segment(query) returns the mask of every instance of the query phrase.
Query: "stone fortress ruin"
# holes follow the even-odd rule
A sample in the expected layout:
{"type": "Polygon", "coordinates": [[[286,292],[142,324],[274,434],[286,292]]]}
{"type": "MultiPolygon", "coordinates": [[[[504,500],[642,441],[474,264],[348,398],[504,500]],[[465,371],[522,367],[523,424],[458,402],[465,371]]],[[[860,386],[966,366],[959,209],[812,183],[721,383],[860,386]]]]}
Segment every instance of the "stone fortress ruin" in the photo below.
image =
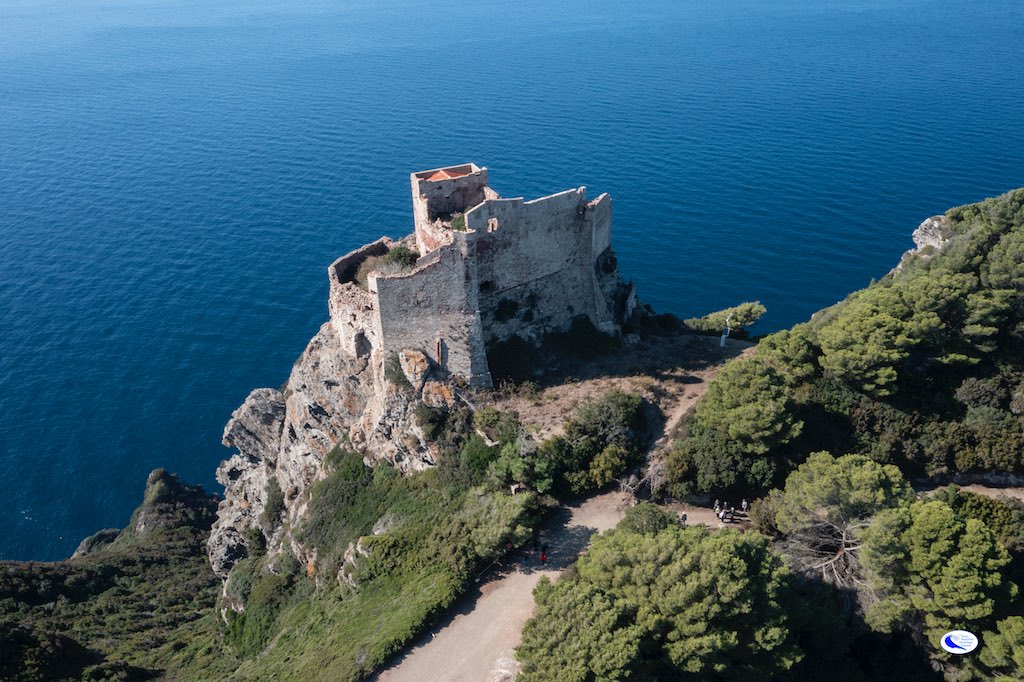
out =
{"type": "Polygon", "coordinates": [[[546,333],[566,330],[577,317],[586,316],[600,332],[618,333],[622,322],[631,315],[636,303],[634,288],[621,282],[611,247],[611,198],[605,193],[588,202],[584,186],[528,201],[521,198],[501,198],[488,184],[488,169],[468,163],[410,174],[415,232],[399,242],[383,238],[345,255],[330,266],[330,322],[347,354],[381,363],[402,352],[419,351],[433,363],[433,371],[484,388],[492,385],[487,349],[516,336],[538,343],[546,333]],[[371,266],[400,246],[409,249],[415,260],[403,268],[371,266]]]}
{"type": "MultiPolygon", "coordinates": [[[[368,464],[386,462],[405,472],[435,465],[438,451],[424,430],[419,417],[422,408],[448,414],[466,401],[463,388],[491,387],[502,354],[522,358],[529,349],[541,348],[540,357],[548,357],[542,342],[552,333],[569,331],[584,321],[603,333],[618,334],[637,306],[633,285],[622,283],[610,243],[611,201],[607,194],[588,201],[583,187],[531,200],[502,198],[488,186],[488,170],[470,163],[411,174],[414,233],[396,241],[385,237],[345,255],[330,265],[329,319],[310,340],[281,390],[263,387],[252,391],[226,424],[223,443],[238,450],[218,468],[217,479],[226,489],[208,544],[211,567],[224,580],[233,564],[250,552],[244,537],[259,530],[270,554],[290,545],[292,554],[315,564],[315,549],[304,547],[289,529],[303,514],[313,483],[324,476],[327,453],[340,444],[361,454],[368,464]],[[274,489],[282,496],[289,523],[273,525],[263,515],[274,489]]],[[[581,335],[564,335],[584,344],[595,338],[586,327],[581,335]]]]}

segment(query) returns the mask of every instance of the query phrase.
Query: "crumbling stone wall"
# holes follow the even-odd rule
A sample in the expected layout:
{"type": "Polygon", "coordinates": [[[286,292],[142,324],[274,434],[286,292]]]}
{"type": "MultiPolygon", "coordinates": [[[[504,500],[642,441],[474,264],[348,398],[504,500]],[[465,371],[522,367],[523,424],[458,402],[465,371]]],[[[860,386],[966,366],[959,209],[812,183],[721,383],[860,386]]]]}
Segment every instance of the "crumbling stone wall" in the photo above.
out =
{"type": "Polygon", "coordinates": [[[367,356],[378,369],[392,355],[407,349],[423,352],[442,371],[485,387],[492,384],[486,360],[486,345],[518,336],[537,339],[549,332],[567,329],[574,317],[585,315],[601,330],[615,333],[636,298],[621,284],[610,244],[611,200],[606,193],[589,202],[582,187],[526,202],[522,198],[502,199],[487,184],[487,169],[467,164],[411,174],[416,243],[421,255],[414,268],[406,273],[370,275],[365,289],[352,282],[360,264],[369,256],[382,255],[396,244],[385,238],[348,254],[331,265],[331,320],[345,351],[355,357],[367,356]],[[464,212],[464,224],[452,229],[451,214],[464,212]]]}
{"type": "Polygon", "coordinates": [[[462,377],[474,384],[489,386],[491,382],[487,367],[475,280],[475,264],[467,252],[467,235],[459,234],[451,245],[423,258],[411,273],[371,276],[370,288],[376,292],[379,305],[383,349],[386,356],[407,349],[420,350],[445,371],[462,377]]]}
{"type": "Polygon", "coordinates": [[[329,306],[331,324],[338,336],[343,350],[353,357],[367,356],[383,345],[377,295],[355,283],[355,276],[359,267],[367,258],[386,254],[393,241],[385,237],[349,253],[335,261],[328,269],[330,285],[329,306]]]}
{"type": "Polygon", "coordinates": [[[463,212],[488,198],[488,179],[487,170],[471,163],[419,172],[411,175],[414,220],[416,240],[422,256],[451,242],[451,232],[436,222],[448,220],[452,214],[463,212]]]}
{"type": "Polygon", "coordinates": [[[599,328],[607,332],[617,331],[618,327],[613,310],[599,281],[599,275],[608,274],[618,280],[617,273],[603,273],[596,265],[600,257],[610,246],[610,196],[602,195],[592,202],[587,201],[584,187],[535,200],[509,199],[487,201],[467,212],[467,223],[474,241],[480,306],[485,342],[504,340],[514,335],[538,338],[547,332],[566,329],[575,316],[586,315],[599,328]]]}

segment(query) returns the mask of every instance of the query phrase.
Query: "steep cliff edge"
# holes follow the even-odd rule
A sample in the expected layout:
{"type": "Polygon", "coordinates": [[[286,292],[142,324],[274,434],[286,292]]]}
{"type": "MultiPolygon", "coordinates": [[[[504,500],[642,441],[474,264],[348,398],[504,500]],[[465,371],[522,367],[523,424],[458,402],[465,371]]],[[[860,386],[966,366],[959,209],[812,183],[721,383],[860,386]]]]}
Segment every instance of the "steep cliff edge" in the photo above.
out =
{"type": "Polygon", "coordinates": [[[342,348],[330,321],[322,326],[296,363],[282,392],[265,388],[254,390],[233,414],[224,431],[224,444],[239,451],[219,466],[216,477],[226,488],[208,545],[211,564],[215,572],[224,579],[237,561],[249,554],[255,531],[263,536],[271,553],[280,551],[286,544],[299,559],[307,559],[308,552],[289,531],[299,523],[309,498],[309,486],[324,475],[324,458],[337,443],[346,442],[363,454],[368,463],[384,460],[404,471],[419,470],[434,463],[435,454],[416,421],[415,406],[423,402],[447,410],[461,399],[457,382],[432,378],[430,361],[422,354],[411,350],[403,354],[397,365],[386,370],[383,358],[349,356],[342,348]]]}
{"type": "Polygon", "coordinates": [[[217,581],[204,556],[203,545],[215,516],[217,497],[205,493],[201,487],[186,485],[161,468],[149,475],[143,501],[124,530],[106,529],[84,540],[70,560],[55,562],[0,562],[0,680],[153,679],[177,652],[189,644],[196,631],[197,620],[208,616],[217,596],[217,581]]]}

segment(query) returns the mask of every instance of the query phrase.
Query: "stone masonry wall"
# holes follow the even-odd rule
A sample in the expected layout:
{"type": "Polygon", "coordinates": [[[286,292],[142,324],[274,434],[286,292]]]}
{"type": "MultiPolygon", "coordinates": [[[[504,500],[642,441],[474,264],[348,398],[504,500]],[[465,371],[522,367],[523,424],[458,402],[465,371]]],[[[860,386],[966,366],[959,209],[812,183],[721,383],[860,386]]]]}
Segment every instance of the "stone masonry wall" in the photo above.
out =
{"type": "Polygon", "coordinates": [[[459,233],[451,246],[440,250],[437,256],[410,273],[371,277],[371,290],[375,289],[379,304],[383,349],[386,356],[404,349],[415,349],[423,352],[442,368],[453,374],[460,375],[476,385],[491,385],[482,340],[482,333],[476,294],[474,264],[466,255],[466,235],[459,233]]]}
{"type": "Polygon", "coordinates": [[[414,220],[417,245],[421,256],[449,242],[448,235],[436,229],[432,223],[440,217],[444,217],[457,212],[461,212],[484,201],[488,195],[487,188],[488,180],[487,169],[478,167],[473,164],[466,164],[443,170],[466,173],[458,177],[436,180],[428,180],[438,169],[416,173],[411,176],[414,220]]]}
{"type": "Polygon", "coordinates": [[[330,322],[338,336],[343,350],[353,357],[369,355],[373,349],[382,347],[382,338],[377,297],[354,282],[355,273],[361,263],[368,257],[384,255],[388,250],[392,240],[385,237],[341,257],[328,268],[330,286],[329,297],[330,322]]]}
{"type": "Polygon", "coordinates": [[[544,332],[565,329],[574,316],[586,315],[600,328],[610,332],[616,329],[615,318],[597,279],[594,263],[610,244],[610,197],[603,195],[593,202],[587,202],[584,187],[526,202],[518,198],[488,201],[467,212],[467,223],[475,247],[481,315],[485,340],[489,342],[507,339],[514,334],[526,337],[540,337],[544,332]]]}

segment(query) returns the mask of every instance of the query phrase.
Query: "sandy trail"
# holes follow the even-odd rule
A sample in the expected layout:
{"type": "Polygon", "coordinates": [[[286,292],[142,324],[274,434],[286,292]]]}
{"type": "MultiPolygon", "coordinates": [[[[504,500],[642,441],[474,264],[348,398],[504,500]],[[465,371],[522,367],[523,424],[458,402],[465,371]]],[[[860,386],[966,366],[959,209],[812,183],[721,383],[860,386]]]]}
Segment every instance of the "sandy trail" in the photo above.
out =
{"type": "MultiPolygon", "coordinates": [[[[543,575],[554,579],[577,559],[594,534],[613,528],[624,515],[628,497],[612,491],[559,510],[543,527],[543,542],[549,546],[549,563],[541,567],[538,556],[510,557],[486,573],[477,587],[462,597],[445,619],[411,645],[372,679],[381,682],[477,682],[510,680],[519,668],[513,657],[524,624],[534,611],[533,589],[543,575]]],[[[498,409],[518,411],[524,423],[535,427],[542,436],[558,434],[566,418],[579,403],[615,387],[643,394],[665,414],[664,428],[653,449],[666,448],[677,425],[699,398],[725,359],[752,352],[750,343],[729,340],[725,349],[719,349],[717,337],[684,336],[626,352],[608,360],[616,371],[602,372],[541,390],[539,396],[527,400],[514,395],[495,401],[498,409]],[[655,365],[659,368],[651,377],[650,366],[655,365]]],[[[674,513],[686,512],[688,524],[703,524],[713,528],[723,527],[711,509],[680,503],[666,508],[674,513]]]]}
{"type": "Polygon", "coordinates": [[[512,557],[483,578],[479,587],[462,598],[448,618],[414,643],[411,649],[374,678],[383,682],[420,682],[427,680],[438,682],[484,682],[493,671],[499,680],[503,671],[515,672],[514,649],[519,642],[522,627],[532,614],[534,607],[532,591],[541,576],[556,577],[575,560],[594,534],[614,527],[625,513],[620,493],[614,492],[593,497],[578,505],[564,508],[545,525],[542,537],[550,553],[548,565],[542,567],[538,557],[512,557]]]}

